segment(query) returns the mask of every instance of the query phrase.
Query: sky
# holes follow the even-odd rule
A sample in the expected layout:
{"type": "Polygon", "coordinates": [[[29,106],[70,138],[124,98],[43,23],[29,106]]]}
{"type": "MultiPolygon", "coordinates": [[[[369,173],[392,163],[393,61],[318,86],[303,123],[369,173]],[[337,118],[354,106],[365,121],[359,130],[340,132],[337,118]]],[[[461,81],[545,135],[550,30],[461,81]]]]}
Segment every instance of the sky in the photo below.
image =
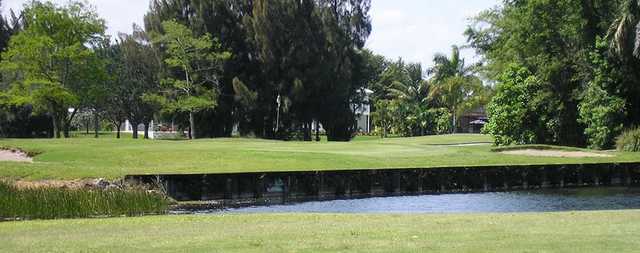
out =
{"type": "MultiPolygon", "coordinates": [[[[401,58],[409,62],[420,62],[426,67],[431,66],[433,57],[437,53],[449,54],[453,45],[463,45],[467,42],[463,33],[469,23],[469,19],[483,10],[496,6],[500,0],[372,0],[371,14],[373,30],[366,46],[375,52],[391,59],[401,58]]],[[[148,11],[149,0],[88,0],[88,2],[95,6],[99,15],[107,21],[108,34],[115,36],[120,32],[132,33],[132,23],[143,24],[143,16],[148,11]]],[[[2,10],[4,14],[8,14],[9,9],[20,10],[27,0],[2,0],[2,10]]],[[[479,60],[471,48],[461,52],[468,62],[474,62],[479,60]]],[[[68,0],[52,0],[56,3],[66,3],[68,0]]]]}

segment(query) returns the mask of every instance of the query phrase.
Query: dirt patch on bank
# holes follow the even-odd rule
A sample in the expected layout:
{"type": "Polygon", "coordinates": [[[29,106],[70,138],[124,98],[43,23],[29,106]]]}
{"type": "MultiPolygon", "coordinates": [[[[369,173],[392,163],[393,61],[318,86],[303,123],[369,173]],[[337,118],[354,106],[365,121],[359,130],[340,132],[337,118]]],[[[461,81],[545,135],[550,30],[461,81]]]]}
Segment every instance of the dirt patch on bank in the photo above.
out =
{"type": "Polygon", "coordinates": [[[29,181],[24,181],[20,180],[13,183],[16,187],[20,189],[33,188],[61,188],[74,189],[78,189],[86,187],[91,184],[93,180],[51,180],[29,181]]]}
{"type": "Polygon", "coordinates": [[[580,151],[573,151],[551,150],[527,149],[523,149],[519,150],[515,150],[505,151],[499,152],[503,154],[514,155],[534,156],[541,157],[554,157],[575,158],[596,158],[613,157],[613,155],[599,153],[580,151]]]}
{"type": "Polygon", "coordinates": [[[26,162],[30,163],[34,160],[25,152],[19,150],[11,149],[0,149],[0,161],[5,161],[22,162],[26,162]]]}
{"type": "Polygon", "coordinates": [[[52,188],[75,189],[115,189],[113,188],[121,189],[124,187],[123,182],[115,181],[111,182],[102,178],[97,179],[87,179],[65,180],[40,180],[36,181],[22,180],[18,180],[11,183],[17,188],[21,189],[46,188],[52,188]]]}

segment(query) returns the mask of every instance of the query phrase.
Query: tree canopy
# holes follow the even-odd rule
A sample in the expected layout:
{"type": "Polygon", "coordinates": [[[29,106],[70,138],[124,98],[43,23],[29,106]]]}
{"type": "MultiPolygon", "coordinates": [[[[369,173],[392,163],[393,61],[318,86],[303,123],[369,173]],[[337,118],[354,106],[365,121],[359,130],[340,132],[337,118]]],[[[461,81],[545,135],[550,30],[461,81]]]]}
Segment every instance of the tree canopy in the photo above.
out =
{"type": "MultiPolygon", "coordinates": [[[[484,59],[483,72],[490,78],[505,83],[514,81],[501,78],[511,72],[514,64],[525,69],[539,83],[539,87],[528,94],[533,101],[544,101],[537,110],[536,119],[541,123],[521,126],[534,135],[525,142],[532,142],[581,146],[588,143],[597,148],[609,148],[621,130],[617,122],[627,126],[635,125],[640,121],[639,102],[635,97],[638,93],[638,61],[634,54],[637,50],[635,28],[638,23],[638,1],[618,0],[562,0],[556,1],[528,0],[524,1],[503,1],[502,5],[486,11],[479,15],[466,31],[470,44],[484,59]]],[[[501,138],[521,140],[515,135],[489,130],[501,138]]],[[[499,101],[493,100],[494,107],[502,106],[499,101]]]]}
{"type": "Polygon", "coordinates": [[[12,84],[12,96],[18,96],[17,101],[32,104],[37,112],[47,113],[52,119],[55,137],[60,137],[60,129],[64,129],[64,135],[68,138],[70,123],[78,109],[86,100],[90,85],[87,84],[96,81],[95,71],[97,66],[94,52],[89,48],[102,37],[105,29],[104,21],[98,17],[94,11],[77,2],[71,2],[67,6],[59,7],[49,2],[33,1],[22,13],[24,29],[12,36],[7,49],[2,55],[2,64],[3,78],[12,84]]]}

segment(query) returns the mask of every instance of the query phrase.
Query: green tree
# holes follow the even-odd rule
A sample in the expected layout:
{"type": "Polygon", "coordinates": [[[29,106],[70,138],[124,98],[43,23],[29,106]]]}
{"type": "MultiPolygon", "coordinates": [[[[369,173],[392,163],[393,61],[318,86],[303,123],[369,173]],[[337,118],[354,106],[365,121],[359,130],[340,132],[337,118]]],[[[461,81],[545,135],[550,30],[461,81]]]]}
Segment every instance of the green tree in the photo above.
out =
{"type": "Polygon", "coordinates": [[[544,118],[540,118],[539,108],[544,106],[545,100],[537,100],[529,94],[539,89],[542,84],[532,73],[525,68],[513,64],[503,75],[499,80],[497,86],[496,93],[489,104],[487,109],[489,120],[483,131],[493,136],[496,145],[524,144],[535,143],[539,141],[539,136],[536,131],[542,125],[543,129],[545,123],[544,118]]]}
{"type": "Polygon", "coordinates": [[[545,121],[546,130],[542,131],[535,126],[522,126],[532,131],[540,142],[567,145],[582,145],[585,139],[582,131],[584,126],[578,122],[578,106],[583,88],[593,77],[589,55],[595,45],[596,37],[605,34],[610,25],[620,1],[600,0],[560,0],[556,1],[540,0],[528,0],[526,1],[503,1],[503,4],[480,14],[470,26],[466,33],[470,44],[484,59],[483,73],[491,80],[498,80],[514,63],[531,71],[541,83],[540,89],[531,91],[530,96],[547,99],[547,105],[555,110],[546,110],[546,114],[538,116],[545,121]]]}
{"type": "Polygon", "coordinates": [[[429,94],[430,98],[439,102],[445,108],[447,108],[452,116],[452,130],[455,134],[459,117],[467,111],[483,104],[486,99],[486,92],[480,80],[475,77],[469,77],[455,76],[445,79],[445,80],[434,85],[429,94]]]}
{"type": "Polygon", "coordinates": [[[149,138],[149,126],[156,112],[160,110],[160,105],[152,101],[145,99],[145,95],[150,94],[155,94],[160,91],[160,75],[162,70],[162,61],[158,51],[151,42],[146,33],[134,24],[134,31],[132,35],[121,34],[119,48],[121,69],[120,80],[125,98],[124,100],[126,104],[125,110],[127,117],[131,122],[134,127],[133,132],[133,138],[138,138],[137,128],[138,124],[144,124],[144,139],[149,138]]]}
{"type": "MultiPolygon", "coordinates": [[[[406,101],[411,104],[417,104],[426,103],[427,95],[428,97],[430,87],[428,82],[423,77],[422,68],[420,64],[400,64],[398,68],[401,68],[399,76],[396,76],[397,79],[393,80],[388,88],[388,96],[406,101]]],[[[391,68],[392,72],[396,72],[395,68],[391,68]]]]}
{"type": "Polygon", "coordinates": [[[391,102],[388,100],[378,100],[375,105],[378,110],[372,113],[373,122],[376,127],[376,132],[377,130],[383,139],[387,137],[392,126],[393,120],[393,112],[391,106],[391,102]]]}
{"type": "Polygon", "coordinates": [[[116,131],[116,138],[121,138],[121,127],[128,117],[128,107],[132,104],[131,100],[136,98],[128,85],[133,84],[127,80],[129,77],[126,72],[126,67],[123,57],[121,43],[112,43],[111,40],[105,40],[96,51],[97,55],[104,60],[104,67],[105,77],[102,81],[102,88],[108,91],[108,96],[105,98],[103,108],[103,115],[113,126],[116,131]]]}
{"type": "Polygon", "coordinates": [[[167,93],[171,99],[167,106],[172,111],[189,113],[190,135],[192,139],[197,138],[196,122],[196,113],[209,109],[215,108],[217,101],[217,87],[219,80],[219,73],[225,60],[230,59],[231,53],[222,50],[220,44],[208,34],[198,37],[187,27],[174,21],[166,21],[162,23],[165,33],[157,37],[154,41],[165,47],[167,56],[164,62],[170,67],[182,73],[183,79],[166,78],[165,82],[169,84],[170,88],[167,93]]]}
{"type": "Polygon", "coordinates": [[[93,74],[95,70],[95,55],[89,46],[102,36],[105,28],[104,21],[98,18],[95,12],[83,4],[76,2],[72,2],[62,8],[50,3],[44,3],[37,1],[33,1],[25,8],[23,16],[25,25],[24,30],[12,37],[7,51],[3,53],[2,69],[4,73],[3,78],[17,87],[23,87],[25,91],[22,95],[26,95],[28,103],[32,104],[37,112],[46,112],[52,119],[55,137],[60,137],[60,128],[64,130],[65,137],[69,137],[69,128],[72,120],[80,106],[87,90],[87,83],[95,81],[93,74]],[[69,107],[74,109],[69,113],[69,107]]]}
{"type": "MultiPolygon", "coordinates": [[[[640,124],[640,102],[637,98],[640,93],[640,52],[640,36],[638,32],[640,27],[640,1],[634,0],[623,0],[609,29],[606,35],[606,39],[608,39],[611,55],[605,59],[612,68],[618,69],[622,77],[615,83],[609,83],[608,87],[602,87],[613,92],[617,90],[619,94],[613,94],[625,99],[625,108],[628,113],[625,122],[628,126],[640,124]]],[[[595,76],[599,75],[596,71],[595,76]]]]}
{"type": "Polygon", "coordinates": [[[416,136],[425,135],[429,131],[429,126],[434,126],[430,123],[432,114],[428,113],[428,108],[430,104],[429,95],[431,87],[429,83],[423,77],[423,73],[421,65],[417,63],[411,63],[409,64],[401,64],[402,71],[399,79],[391,82],[391,86],[388,90],[389,94],[397,105],[395,126],[399,133],[405,136],[416,136]]]}
{"type": "Polygon", "coordinates": [[[389,63],[387,67],[385,67],[376,79],[374,83],[372,83],[371,87],[374,91],[373,98],[375,100],[387,99],[388,100],[392,99],[398,95],[398,90],[404,90],[409,87],[401,87],[412,84],[412,81],[407,70],[405,62],[401,59],[398,59],[397,61],[389,63]]]}
{"type": "MultiPolygon", "coordinates": [[[[209,33],[223,39],[219,41],[224,48],[232,53],[232,57],[225,62],[223,72],[219,73],[219,97],[215,109],[201,112],[198,116],[197,128],[200,136],[221,137],[229,137],[236,123],[241,132],[250,133],[263,137],[273,137],[271,121],[275,121],[275,116],[272,112],[275,97],[263,71],[264,67],[259,60],[251,24],[254,1],[234,0],[152,0],[149,12],[145,16],[145,31],[163,34],[162,21],[175,20],[191,29],[197,34],[209,33]],[[235,99],[233,85],[233,81],[236,77],[243,81],[249,89],[258,92],[255,109],[247,112],[246,117],[236,117],[232,114],[241,106],[235,99]]],[[[185,115],[165,113],[166,116],[176,119],[178,125],[188,125],[188,120],[181,120],[185,115]]]]}
{"type": "Polygon", "coordinates": [[[637,31],[640,24],[640,1],[636,0],[623,0],[618,15],[611,25],[607,34],[610,40],[610,48],[618,55],[624,59],[640,58],[640,37],[637,31]]]}
{"type": "Polygon", "coordinates": [[[197,34],[213,34],[225,39],[220,41],[222,47],[232,52],[232,56],[226,63],[220,76],[218,105],[215,109],[201,112],[199,117],[215,124],[198,124],[203,133],[212,136],[229,136],[237,122],[239,129],[267,138],[287,138],[300,135],[309,140],[312,122],[321,122],[330,140],[348,140],[353,136],[355,115],[351,104],[359,102],[362,97],[358,92],[371,76],[367,74],[365,56],[361,49],[371,30],[369,14],[370,0],[305,0],[301,1],[283,0],[266,1],[222,0],[203,1],[199,0],[154,0],[151,4],[151,11],[144,17],[147,30],[163,34],[162,21],[174,20],[188,27],[197,34]],[[241,117],[232,114],[244,109],[241,100],[236,100],[233,78],[241,79],[248,89],[257,93],[256,106],[241,117]],[[278,96],[281,102],[278,107],[278,96]]]}
{"type": "Polygon", "coordinates": [[[605,40],[599,40],[596,49],[591,55],[595,73],[593,80],[588,83],[583,93],[579,108],[580,116],[579,121],[586,126],[585,133],[588,139],[589,147],[596,149],[604,149],[613,147],[615,143],[615,138],[622,133],[626,109],[626,105],[625,100],[618,96],[617,91],[622,79],[622,74],[613,61],[609,59],[605,40]]]}
{"type": "MultiPolygon", "coordinates": [[[[0,136],[4,137],[9,136],[19,136],[23,137],[28,136],[10,130],[13,129],[27,129],[27,127],[13,127],[17,124],[29,121],[30,116],[25,117],[20,117],[21,111],[30,111],[30,107],[20,104],[15,104],[11,102],[12,98],[8,91],[5,83],[0,83],[0,136]]],[[[9,45],[10,37],[17,33],[21,28],[21,27],[15,14],[11,9],[11,19],[7,19],[5,16],[0,16],[0,52],[4,52],[9,45]]],[[[2,7],[2,1],[0,1],[0,7],[2,7]]],[[[0,55],[0,61],[2,59],[0,55]]]]}
{"type": "MultiPolygon", "coordinates": [[[[238,122],[246,122],[250,120],[251,111],[256,110],[258,95],[258,93],[249,89],[239,78],[234,78],[233,80],[234,100],[240,105],[236,107],[234,113],[234,117],[236,117],[238,122]]],[[[248,130],[241,128],[239,129],[242,135],[248,134],[248,130]]]]}
{"type": "Polygon", "coordinates": [[[438,83],[443,82],[450,77],[454,77],[458,76],[463,77],[467,77],[473,75],[474,70],[475,66],[467,66],[464,59],[460,56],[460,50],[458,46],[454,45],[452,48],[451,55],[447,56],[443,54],[436,54],[433,60],[434,66],[428,71],[432,76],[433,82],[438,83]]]}
{"type": "Polygon", "coordinates": [[[457,128],[457,122],[459,118],[464,112],[482,104],[487,100],[486,92],[480,79],[473,75],[474,66],[469,66],[465,65],[465,60],[461,58],[459,48],[453,45],[451,56],[449,57],[439,54],[434,57],[434,67],[429,71],[433,74],[432,81],[433,85],[429,93],[429,97],[437,104],[448,109],[452,117],[452,131],[455,132],[457,128]]]}

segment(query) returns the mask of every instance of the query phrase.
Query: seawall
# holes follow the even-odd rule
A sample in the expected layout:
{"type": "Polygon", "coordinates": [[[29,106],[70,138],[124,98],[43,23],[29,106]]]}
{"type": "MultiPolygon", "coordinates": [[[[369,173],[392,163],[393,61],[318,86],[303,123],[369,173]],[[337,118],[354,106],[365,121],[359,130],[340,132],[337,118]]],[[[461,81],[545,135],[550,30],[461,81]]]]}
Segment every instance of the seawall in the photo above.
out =
{"type": "Polygon", "coordinates": [[[502,191],[508,191],[549,188],[600,186],[640,186],[640,163],[605,163],[599,164],[530,165],[522,166],[494,166],[394,169],[378,169],[319,171],[241,173],[172,175],[128,175],[125,180],[140,183],[158,183],[164,187],[168,195],[179,201],[213,201],[227,206],[248,205],[257,205],[275,203],[279,204],[291,202],[387,196],[502,191]]]}

